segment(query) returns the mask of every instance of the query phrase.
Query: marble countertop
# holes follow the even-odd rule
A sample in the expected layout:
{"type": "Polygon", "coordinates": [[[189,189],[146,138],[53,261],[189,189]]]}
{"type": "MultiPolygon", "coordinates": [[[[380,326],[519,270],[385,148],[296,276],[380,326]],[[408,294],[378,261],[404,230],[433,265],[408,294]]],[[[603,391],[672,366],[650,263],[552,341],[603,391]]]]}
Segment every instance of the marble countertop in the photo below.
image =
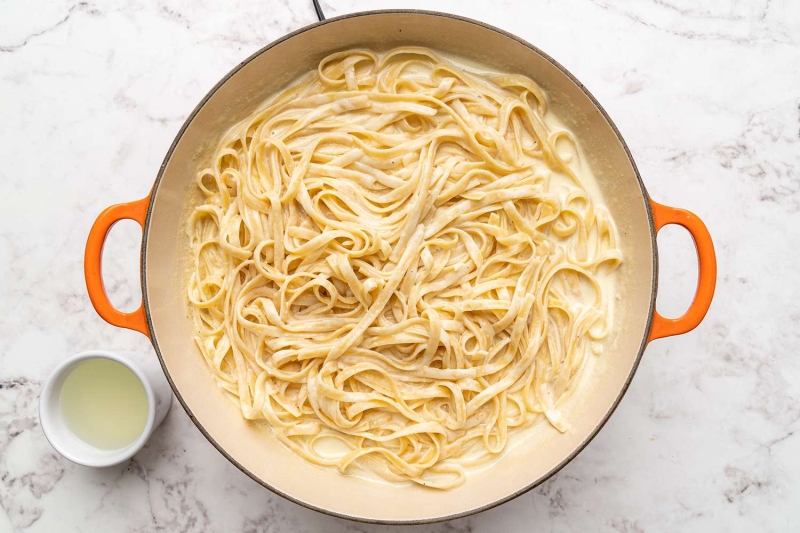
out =
{"type": "MultiPolygon", "coordinates": [[[[652,197],[664,203],[688,208],[703,217],[716,241],[719,265],[718,294],[704,323],[690,334],[651,343],[628,394],[606,428],[578,458],[542,486],[501,507],[463,520],[406,529],[422,532],[468,531],[800,531],[800,278],[800,3],[794,0],[542,0],[538,1],[418,0],[403,3],[378,0],[327,0],[322,3],[328,17],[373,8],[408,7],[441,10],[479,19],[519,35],[548,52],[584,82],[610,113],[628,142],[652,197]]],[[[309,0],[218,1],[157,0],[7,0],[0,4],[0,503],[0,531],[331,532],[406,530],[334,519],[290,503],[260,487],[226,461],[200,434],[177,403],[145,449],[127,464],[97,471],[70,463],[51,450],[37,422],[37,402],[41,383],[60,359],[89,348],[152,350],[142,335],[109,326],[96,315],[85,292],[81,260],[87,231],[102,207],[146,196],[172,138],[196,103],[223,74],[263,45],[316,19],[309,0]]],[[[662,233],[660,311],[679,315],[691,299],[697,271],[689,235],[670,227],[662,233]]],[[[112,301],[126,310],[138,305],[138,226],[128,221],[113,229],[105,264],[112,301]]]]}

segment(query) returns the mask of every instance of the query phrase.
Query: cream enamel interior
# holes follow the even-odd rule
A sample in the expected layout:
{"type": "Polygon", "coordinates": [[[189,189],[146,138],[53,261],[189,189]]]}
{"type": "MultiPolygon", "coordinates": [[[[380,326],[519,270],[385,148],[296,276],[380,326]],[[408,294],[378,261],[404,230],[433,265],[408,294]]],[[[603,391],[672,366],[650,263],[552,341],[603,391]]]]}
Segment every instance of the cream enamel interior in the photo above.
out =
{"type": "Polygon", "coordinates": [[[153,340],[176,393],[213,443],[256,480],[299,502],[330,513],[363,520],[399,522],[430,521],[467,513],[504,500],[538,482],[563,465],[593,435],[615,405],[631,377],[646,337],[654,296],[654,242],[647,201],[631,161],[618,135],[585,91],[551,61],[528,46],[492,28],[454,17],[418,12],[374,12],[338,19],[298,32],[254,56],[217,88],[197,111],[175,143],[155,187],[144,240],[143,281],[153,340]],[[357,46],[381,50],[402,45],[420,45],[497,70],[523,74],[537,81],[547,94],[552,111],[573,131],[590,162],[608,208],[617,223],[624,262],[617,274],[618,303],[614,315],[614,329],[603,356],[597,358],[581,390],[562,409],[573,427],[564,435],[541,423],[513,441],[509,450],[491,467],[472,474],[466,485],[451,491],[438,491],[416,486],[379,484],[314,466],[285,449],[263,424],[245,423],[236,407],[219,392],[192,339],[193,328],[185,295],[184,277],[188,252],[184,224],[189,211],[199,199],[192,180],[198,168],[215,147],[221,134],[264,102],[266,98],[303,73],[315,67],[320,59],[331,52],[357,46]]]}

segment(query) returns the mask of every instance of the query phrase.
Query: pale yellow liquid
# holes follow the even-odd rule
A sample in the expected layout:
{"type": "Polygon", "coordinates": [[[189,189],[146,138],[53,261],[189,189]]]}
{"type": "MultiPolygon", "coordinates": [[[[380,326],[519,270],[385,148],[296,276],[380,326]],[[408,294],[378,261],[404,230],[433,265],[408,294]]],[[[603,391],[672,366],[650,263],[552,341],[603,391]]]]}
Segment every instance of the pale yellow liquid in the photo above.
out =
{"type": "Polygon", "coordinates": [[[148,402],[144,387],[135,374],[123,364],[107,359],[98,358],[86,360],[78,364],[65,379],[60,396],[60,404],[63,416],[67,426],[74,435],[85,443],[100,449],[109,450],[122,448],[135,441],[144,431],[148,414],[148,402]]]}

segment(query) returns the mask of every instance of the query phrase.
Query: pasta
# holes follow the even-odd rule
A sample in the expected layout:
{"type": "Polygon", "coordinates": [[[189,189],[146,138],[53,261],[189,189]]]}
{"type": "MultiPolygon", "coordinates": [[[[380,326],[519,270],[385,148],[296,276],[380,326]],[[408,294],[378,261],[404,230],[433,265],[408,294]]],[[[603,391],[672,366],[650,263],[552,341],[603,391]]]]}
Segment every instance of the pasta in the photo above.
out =
{"type": "Polygon", "coordinates": [[[443,490],[464,483],[469,469],[486,463],[506,449],[511,434],[543,418],[562,432],[569,428],[558,407],[575,389],[588,357],[600,352],[612,322],[612,301],[604,284],[622,259],[612,218],[586,191],[577,144],[569,132],[551,125],[544,92],[529,78],[516,75],[472,72],[423,48],[403,47],[380,54],[360,49],[331,54],[307,75],[225,134],[209,165],[195,179],[204,199],[187,221],[192,257],[187,291],[196,329],[196,342],[218,384],[249,420],[266,420],[284,445],[311,462],[347,471],[369,471],[391,482],[412,482],[443,490]]]}

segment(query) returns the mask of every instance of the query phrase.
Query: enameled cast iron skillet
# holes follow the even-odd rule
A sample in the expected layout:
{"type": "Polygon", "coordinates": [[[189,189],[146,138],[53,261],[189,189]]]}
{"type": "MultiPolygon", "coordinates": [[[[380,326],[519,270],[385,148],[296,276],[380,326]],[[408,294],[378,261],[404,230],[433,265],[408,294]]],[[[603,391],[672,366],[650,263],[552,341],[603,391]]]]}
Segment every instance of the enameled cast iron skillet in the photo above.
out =
{"type": "Polygon", "coordinates": [[[654,339],[685,333],[699,325],[710,305],[715,287],[716,261],[710,234],[699,218],[685,210],[663,206],[650,199],[624,140],[601,106],[579,81],[546,54],[511,34],[479,22],[442,13],[404,10],[362,12],[313,24],[273,42],[237,66],[210,91],[189,116],[168,151],[148,198],[109,207],[98,217],[89,235],[85,256],[85,272],[89,296],[99,315],[113,325],[139,331],[150,338],[177,398],[198,428],[226,458],[257,482],[294,502],[333,515],[364,521],[387,523],[420,523],[455,518],[490,508],[517,496],[543,482],[575,457],[603,427],[625,393],[647,344],[654,339]],[[314,466],[285,449],[263,424],[245,422],[235,407],[217,389],[193,341],[193,331],[184,284],[189,254],[183,223],[200,199],[192,180],[200,164],[208,160],[222,134],[299,75],[315,68],[321,58],[335,51],[356,47],[386,49],[402,45],[420,45],[501,71],[523,74],[538,82],[549,97],[550,109],[573,131],[592,166],[607,205],[618,226],[624,262],[618,272],[619,299],[614,316],[615,327],[603,356],[597,358],[581,393],[563,407],[573,429],[562,435],[543,425],[519,440],[491,467],[471,475],[467,483],[453,491],[437,491],[421,487],[379,484],[314,466]],[[689,230],[698,251],[699,279],[695,299],[687,313],[678,319],[666,319],[655,311],[658,262],[656,234],[666,224],[678,224],[689,230]],[[141,257],[142,306],[130,314],[113,309],[104,291],[101,272],[102,247],[110,227],[121,219],[133,219],[143,226],[141,257]]]}

